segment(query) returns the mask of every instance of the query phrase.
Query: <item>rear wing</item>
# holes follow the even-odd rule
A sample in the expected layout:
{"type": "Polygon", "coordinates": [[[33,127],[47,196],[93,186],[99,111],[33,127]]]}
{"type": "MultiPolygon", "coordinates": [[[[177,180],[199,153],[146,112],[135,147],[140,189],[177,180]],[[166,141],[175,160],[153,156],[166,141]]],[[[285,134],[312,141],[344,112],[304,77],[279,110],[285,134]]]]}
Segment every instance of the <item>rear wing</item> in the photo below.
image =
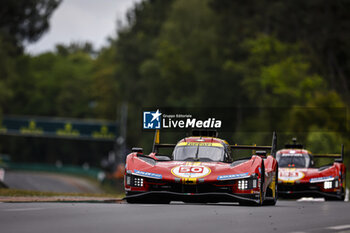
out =
{"type": "Polygon", "coordinates": [[[276,132],[273,132],[272,139],[272,141],[271,146],[266,146],[248,145],[240,145],[234,144],[236,145],[230,145],[231,149],[238,149],[255,150],[270,150],[273,157],[276,157],[277,147],[277,136],[276,132]]]}
{"type": "Polygon", "coordinates": [[[157,129],[155,132],[154,141],[152,150],[154,153],[158,153],[160,147],[161,148],[173,148],[177,145],[175,144],[160,144],[160,131],[157,129]]]}
{"type": "MultiPolygon", "coordinates": [[[[177,145],[175,144],[161,144],[160,141],[160,130],[157,129],[155,132],[153,148],[152,151],[158,154],[159,148],[173,148],[177,145]]],[[[218,132],[215,130],[203,130],[195,129],[197,130],[192,130],[192,136],[203,136],[212,137],[216,137],[218,136],[218,132]]]]}
{"type": "MultiPolygon", "coordinates": [[[[229,146],[233,149],[238,149],[257,150],[269,150],[271,151],[271,155],[274,157],[276,156],[277,146],[277,137],[276,132],[273,132],[272,141],[272,142],[271,146],[264,146],[250,145],[252,146],[246,145],[240,145],[234,144],[236,145],[231,145],[229,146]]],[[[161,144],[160,141],[160,132],[161,131],[157,130],[155,132],[153,148],[152,151],[158,154],[159,148],[173,148],[177,145],[175,144],[161,144]]]]}
{"type": "Polygon", "coordinates": [[[322,158],[335,158],[335,161],[338,162],[343,162],[344,160],[344,146],[342,143],[341,148],[341,154],[312,154],[313,157],[322,158]]]}

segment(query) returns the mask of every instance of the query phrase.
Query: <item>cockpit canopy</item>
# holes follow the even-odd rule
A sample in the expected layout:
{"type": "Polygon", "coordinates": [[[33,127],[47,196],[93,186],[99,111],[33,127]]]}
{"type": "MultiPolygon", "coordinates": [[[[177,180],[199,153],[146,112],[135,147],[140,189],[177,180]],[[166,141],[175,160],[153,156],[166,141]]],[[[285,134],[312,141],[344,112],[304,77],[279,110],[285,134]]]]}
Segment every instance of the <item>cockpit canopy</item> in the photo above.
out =
{"type": "Polygon", "coordinates": [[[310,167],[312,163],[312,159],[310,155],[305,153],[291,153],[294,151],[288,151],[286,152],[278,152],[276,156],[276,158],[278,162],[279,167],[296,168],[306,168],[310,167]]]}
{"type": "Polygon", "coordinates": [[[173,156],[174,160],[179,161],[194,161],[209,162],[213,161],[218,162],[224,161],[225,157],[225,150],[224,146],[220,143],[195,142],[181,142],[176,145],[176,146],[173,152],[173,156]]]}

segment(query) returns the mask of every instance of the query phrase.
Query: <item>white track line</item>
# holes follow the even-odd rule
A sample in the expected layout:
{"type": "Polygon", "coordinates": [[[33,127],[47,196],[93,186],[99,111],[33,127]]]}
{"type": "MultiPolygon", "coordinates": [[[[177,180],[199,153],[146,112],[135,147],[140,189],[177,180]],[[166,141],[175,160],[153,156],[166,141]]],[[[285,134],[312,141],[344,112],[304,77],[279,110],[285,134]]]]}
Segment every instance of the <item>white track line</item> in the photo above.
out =
{"type": "Polygon", "coordinates": [[[328,227],[327,229],[335,230],[339,230],[350,229],[350,225],[340,225],[336,226],[328,227]]]}

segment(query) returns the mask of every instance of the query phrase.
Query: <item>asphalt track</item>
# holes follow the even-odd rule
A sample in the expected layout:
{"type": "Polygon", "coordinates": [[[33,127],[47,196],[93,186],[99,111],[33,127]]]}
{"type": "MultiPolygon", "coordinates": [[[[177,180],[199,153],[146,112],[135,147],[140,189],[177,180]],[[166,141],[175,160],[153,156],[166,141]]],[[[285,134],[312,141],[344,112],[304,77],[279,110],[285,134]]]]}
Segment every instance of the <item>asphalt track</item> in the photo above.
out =
{"type": "Polygon", "coordinates": [[[340,233],[350,232],[350,202],[311,202],[279,201],[275,207],[268,206],[258,207],[242,207],[234,203],[226,204],[194,204],[172,203],[168,205],[134,204],[68,203],[0,203],[0,233],[42,233],[46,232],[53,233],[69,232],[80,233],[102,233],[106,232],[125,233],[164,233],[168,232],[181,233],[214,233],[245,232],[249,233],[260,232],[281,232],[285,233],[308,232],[336,232],[340,233]]]}

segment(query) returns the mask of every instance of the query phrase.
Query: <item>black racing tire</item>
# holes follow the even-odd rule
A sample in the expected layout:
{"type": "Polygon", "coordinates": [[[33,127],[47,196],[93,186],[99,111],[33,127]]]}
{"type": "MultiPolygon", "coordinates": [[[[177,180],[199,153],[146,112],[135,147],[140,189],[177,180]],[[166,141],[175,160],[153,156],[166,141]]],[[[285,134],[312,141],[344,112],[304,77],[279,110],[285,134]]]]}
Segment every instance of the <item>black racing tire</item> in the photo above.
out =
{"type": "Polygon", "coordinates": [[[265,192],[264,188],[265,182],[265,168],[264,161],[263,159],[261,166],[261,179],[260,188],[261,186],[260,193],[260,201],[259,205],[263,205],[265,198],[265,192]]]}
{"type": "Polygon", "coordinates": [[[273,185],[274,185],[274,189],[271,189],[269,187],[267,188],[270,189],[270,193],[271,193],[271,197],[268,198],[274,198],[272,199],[268,199],[264,200],[263,205],[267,205],[272,206],[276,205],[278,198],[278,166],[276,169],[275,175],[272,182],[274,182],[273,185]]]}

